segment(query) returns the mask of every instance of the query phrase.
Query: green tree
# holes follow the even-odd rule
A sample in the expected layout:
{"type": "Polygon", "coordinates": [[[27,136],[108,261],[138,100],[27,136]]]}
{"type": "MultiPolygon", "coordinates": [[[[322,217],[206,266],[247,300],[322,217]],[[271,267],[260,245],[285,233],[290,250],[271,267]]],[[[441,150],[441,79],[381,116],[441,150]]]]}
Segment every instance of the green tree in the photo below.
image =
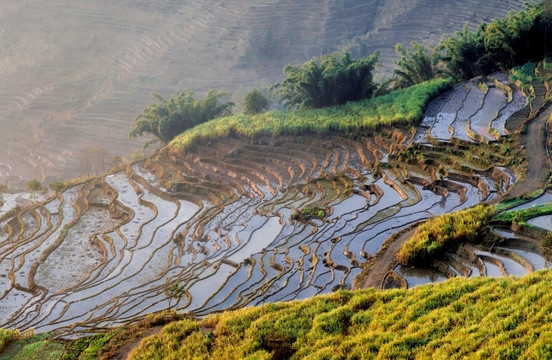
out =
{"type": "Polygon", "coordinates": [[[279,96],[283,104],[288,108],[310,109],[336,105],[372,97],[376,86],[373,80],[373,71],[379,60],[379,51],[366,58],[354,59],[348,50],[343,53],[336,53],[325,55],[319,59],[315,58],[306,62],[299,67],[290,65],[286,66],[283,71],[286,76],[283,82],[272,85],[269,89],[269,93],[273,96],[279,96]]]}
{"type": "Polygon", "coordinates": [[[129,134],[129,138],[136,137],[148,133],[154,136],[154,141],[158,140],[167,145],[174,137],[186,130],[199,124],[230,113],[231,108],[234,106],[234,102],[228,102],[220,103],[222,98],[228,95],[227,93],[211,89],[203,99],[196,99],[193,92],[185,90],[178,95],[173,95],[168,100],[157,94],[152,95],[158,102],[150,105],[138,116],[132,124],[129,134]]]}
{"type": "Polygon", "coordinates": [[[67,189],[67,185],[65,183],[56,181],[50,184],[49,185],[50,189],[51,189],[57,193],[60,193],[67,189]]]}
{"type": "Polygon", "coordinates": [[[485,48],[480,36],[474,32],[468,30],[467,23],[462,32],[456,32],[455,36],[444,36],[440,43],[436,49],[439,54],[438,60],[444,61],[447,65],[447,69],[450,75],[460,80],[470,79],[482,73],[479,61],[485,54],[485,48]]]}
{"type": "Polygon", "coordinates": [[[508,22],[503,20],[496,20],[481,29],[483,36],[483,41],[487,55],[487,57],[492,57],[492,61],[494,61],[496,65],[502,69],[510,69],[514,64],[515,51],[512,46],[511,28],[508,27],[508,22]]]}
{"type": "Polygon", "coordinates": [[[404,48],[401,43],[396,45],[396,53],[401,57],[397,60],[393,61],[398,68],[393,71],[394,77],[393,82],[394,88],[406,88],[435,78],[444,74],[444,72],[436,66],[437,61],[433,56],[433,49],[429,47],[423,47],[419,44],[415,42],[411,42],[412,47],[409,49],[404,48]]]}
{"type": "Polygon", "coordinates": [[[173,300],[176,300],[176,302],[180,301],[183,295],[185,295],[185,290],[184,286],[179,286],[178,283],[170,284],[166,283],[164,287],[164,294],[168,297],[169,305],[169,309],[173,308],[171,304],[173,300]]]}
{"type": "Polygon", "coordinates": [[[460,80],[467,79],[480,75],[485,75],[500,70],[508,70],[515,66],[522,65],[528,62],[537,62],[543,59],[543,55],[550,56],[552,49],[552,36],[548,36],[548,31],[552,21],[552,1],[547,0],[533,5],[528,5],[524,11],[517,12],[510,12],[506,19],[496,19],[488,24],[481,24],[476,31],[469,31],[466,26],[463,31],[459,32],[452,36],[444,36],[436,50],[438,60],[444,61],[450,74],[460,80]]]}
{"type": "Polygon", "coordinates": [[[265,97],[259,89],[256,88],[246,94],[243,105],[245,114],[252,115],[260,113],[268,109],[269,103],[268,99],[265,97]]]}
{"type": "Polygon", "coordinates": [[[41,183],[36,179],[31,179],[33,180],[29,180],[26,184],[26,188],[31,192],[33,196],[33,200],[36,201],[37,197],[37,195],[36,193],[42,189],[41,183]]]}

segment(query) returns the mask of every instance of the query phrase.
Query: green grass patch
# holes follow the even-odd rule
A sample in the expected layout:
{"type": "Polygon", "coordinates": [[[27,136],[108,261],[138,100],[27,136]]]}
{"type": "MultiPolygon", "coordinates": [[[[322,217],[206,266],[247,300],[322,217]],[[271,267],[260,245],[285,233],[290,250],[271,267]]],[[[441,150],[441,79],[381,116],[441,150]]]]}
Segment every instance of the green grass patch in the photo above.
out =
{"type": "Polygon", "coordinates": [[[80,360],[94,360],[98,359],[98,352],[101,347],[105,345],[115,336],[116,332],[110,332],[108,333],[95,335],[90,339],[89,346],[83,351],[81,357],[80,355],[80,360]]]}
{"type": "Polygon", "coordinates": [[[542,271],[519,279],[513,278],[500,279],[486,278],[463,279],[456,278],[440,284],[418,287],[408,290],[368,290],[352,292],[341,291],[325,296],[289,303],[272,304],[213,315],[200,320],[187,319],[167,325],[160,334],[147,339],[131,354],[130,359],[371,359],[460,359],[464,358],[493,359],[552,359],[552,323],[548,320],[552,302],[552,271],[542,271]]]}
{"type": "Polygon", "coordinates": [[[480,205],[473,208],[461,211],[451,214],[445,214],[431,219],[418,227],[413,237],[404,243],[397,255],[397,259],[401,264],[411,266],[424,266],[443,253],[447,250],[464,242],[477,242],[486,233],[486,224],[496,213],[494,208],[484,205],[480,205]]]}
{"type": "Polygon", "coordinates": [[[524,194],[518,197],[503,200],[499,204],[495,205],[495,210],[498,212],[506,211],[508,209],[524,203],[529,201],[541,195],[545,191],[542,189],[538,189],[528,194],[524,194]]]}
{"type": "Polygon", "coordinates": [[[101,335],[95,335],[91,337],[81,338],[76,340],[69,345],[66,350],[61,360],[78,360],[81,353],[82,353],[88,348],[90,344],[95,338],[99,338],[104,337],[101,335]]]}
{"type": "MultiPolygon", "coordinates": [[[[60,360],[65,352],[68,342],[51,340],[49,339],[50,335],[48,334],[41,334],[32,337],[16,341],[2,351],[0,355],[0,360],[60,360]]],[[[4,330],[0,330],[1,334],[4,330]]]]}
{"type": "Polygon", "coordinates": [[[532,206],[526,209],[516,211],[504,212],[501,213],[496,216],[495,219],[505,222],[514,222],[521,223],[538,216],[552,214],[552,202],[547,204],[539,205],[532,206]]]}
{"type": "Polygon", "coordinates": [[[12,360],[60,360],[65,351],[66,345],[65,343],[54,341],[45,340],[33,343],[32,343],[24,347],[12,360]]]}
{"type": "Polygon", "coordinates": [[[440,93],[451,86],[453,82],[452,78],[434,80],[402,90],[398,90],[386,95],[358,102],[350,102],[344,105],[304,111],[297,110],[285,112],[275,111],[254,115],[236,115],[215,119],[197,126],[184,132],[173,140],[169,145],[178,150],[184,150],[203,140],[209,140],[237,135],[252,138],[263,136],[318,134],[334,132],[346,133],[350,132],[373,131],[381,126],[398,125],[412,125],[421,119],[428,102],[440,93]]]}

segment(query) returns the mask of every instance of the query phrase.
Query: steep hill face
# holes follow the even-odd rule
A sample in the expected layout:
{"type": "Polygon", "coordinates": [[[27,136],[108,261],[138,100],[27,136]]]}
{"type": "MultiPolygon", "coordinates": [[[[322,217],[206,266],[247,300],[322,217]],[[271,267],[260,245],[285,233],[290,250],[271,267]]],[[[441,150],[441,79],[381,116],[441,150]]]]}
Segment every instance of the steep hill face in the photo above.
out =
{"type": "Polygon", "coordinates": [[[505,15],[507,11],[521,9],[523,0],[463,1],[412,0],[406,1],[369,1],[327,0],[308,3],[279,0],[260,0],[253,2],[240,0],[158,1],[69,1],[65,0],[12,2],[4,0],[0,2],[0,101],[1,181],[16,181],[18,177],[46,179],[68,178],[109,168],[113,155],[128,156],[130,152],[140,150],[141,143],[127,140],[128,129],[135,116],[150,102],[149,96],[152,91],[167,95],[185,88],[202,92],[212,87],[230,91],[238,88],[236,99],[249,87],[270,84],[281,79],[281,68],[288,63],[300,63],[310,57],[349,46],[356,55],[366,55],[381,48],[385,71],[389,71],[395,43],[415,40],[426,44],[438,42],[441,33],[459,30],[467,20],[476,23],[505,15]]]}

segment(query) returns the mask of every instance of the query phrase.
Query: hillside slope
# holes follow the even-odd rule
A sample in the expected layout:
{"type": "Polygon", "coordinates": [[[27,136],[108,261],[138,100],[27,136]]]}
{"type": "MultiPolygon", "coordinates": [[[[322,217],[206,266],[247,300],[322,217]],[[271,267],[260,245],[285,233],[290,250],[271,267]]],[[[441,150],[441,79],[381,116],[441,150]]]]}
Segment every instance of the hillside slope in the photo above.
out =
{"type": "Polygon", "coordinates": [[[548,359],[552,357],[550,310],[552,298],[552,272],[546,270],[523,278],[493,279],[450,280],[445,283],[421,287],[409,290],[341,292],[300,302],[273,304],[210,316],[201,320],[185,320],[167,325],[160,334],[147,339],[131,354],[130,359],[233,359],[464,359],[548,359]]]}
{"type": "Polygon", "coordinates": [[[128,129],[135,116],[150,102],[149,96],[152,90],[166,96],[186,88],[202,92],[211,87],[232,91],[238,88],[237,101],[249,86],[265,86],[281,79],[281,68],[288,63],[301,63],[308,58],[348,46],[357,55],[366,55],[380,48],[386,71],[392,63],[395,42],[415,41],[435,44],[443,33],[459,30],[467,20],[476,23],[505,15],[510,10],[520,10],[524,0],[472,0],[465,2],[429,0],[387,1],[370,0],[365,2],[328,0],[307,3],[278,0],[259,0],[253,3],[241,0],[159,1],[126,1],[114,3],[103,0],[85,1],[4,1],[0,3],[0,127],[0,142],[5,145],[0,149],[1,180],[15,183],[18,177],[46,179],[70,178],[110,168],[112,155],[128,156],[131,151],[139,151],[141,144],[127,139],[128,129]]]}
{"type": "MultiPolygon", "coordinates": [[[[147,158],[71,186],[43,202],[14,212],[0,219],[0,268],[5,275],[0,274],[0,327],[72,335],[135,321],[153,313],[171,308],[197,315],[267,303],[303,299],[353,286],[353,280],[374,258],[391,235],[424,219],[476,205],[507,193],[524,167],[524,154],[513,135],[488,143],[469,138],[469,133],[504,130],[505,125],[485,116],[483,129],[470,130],[469,120],[486,108],[490,114],[514,113],[527,118],[526,103],[507,102],[506,87],[514,99],[521,91],[500,73],[489,79],[487,95],[470,81],[459,85],[430,101],[438,93],[450,87],[450,80],[436,80],[365,101],[318,110],[220,118],[184,133],[170,146],[147,158]],[[442,120],[452,118],[459,131],[450,133],[442,120]],[[217,129],[206,133],[224,138],[206,139],[202,131],[206,127],[217,129]],[[176,147],[181,140],[183,147],[189,134],[191,146],[184,151],[176,147]],[[260,132],[254,136],[240,133],[244,128],[260,132]],[[415,126],[423,115],[421,126],[415,126]]],[[[473,257],[464,256],[443,265],[448,271],[411,276],[406,269],[387,269],[386,273],[397,272],[405,286],[444,280],[449,276],[526,274],[545,267],[538,244],[519,242],[503,245],[508,252],[524,251],[520,256],[481,255],[479,267],[473,267],[473,257]],[[491,272],[504,262],[504,272],[491,272]]],[[[533,101],[542,104],[547,92],[540,93],[533,101]]]]}

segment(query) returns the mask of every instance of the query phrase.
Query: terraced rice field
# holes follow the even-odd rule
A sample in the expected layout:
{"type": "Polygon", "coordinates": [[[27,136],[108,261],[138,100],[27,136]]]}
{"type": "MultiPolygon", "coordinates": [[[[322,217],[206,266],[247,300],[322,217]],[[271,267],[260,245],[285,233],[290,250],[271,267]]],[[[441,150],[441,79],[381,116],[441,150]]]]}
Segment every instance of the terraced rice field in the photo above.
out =
{"type": "Polygon", "coordinates": [[[504,73],[498,73],[489,77],[478,86],[473,82],[464,83],[459,85],[451,92],[435,100],[430,106],[431,112],[425,118],[419,131],[421,133],[429,132],[432,138],[441,141],[450,141],[452,137],[462,140],[472,142],[476,140],[481,141],[494,141],[501,136],[506,136],[509,132],[505,127],[507,119],[527,106],[527,100],[523,92],[512,83],[504,73]],[[483,83],[486,88],[484,92],[481,88],[483,83]]]}
{"type": "MultiPolygon", "coordinates": [[[[494,228],[495,235],[501,238],[500,245],[496,247],[490,252],[479,247],[467,244],[461,246],[457,253],[447,253],[443,260],[435,260],[429,269],[414,269],[399,265],[391,272],[387,276],[383,284],[383,288],[411,287],[429,283],[440,282],[452,277],[461,276],[465,277],[484,276],[498,277],[505,276],[523,276],[529,273],[549,267],[549,265],[543,257],[540,242],[537,240],[517,235],[509,230],[494,228]]],[[[536,222],[535,225],[544,228],[540,223],[536,222]]]]}
{"type": "MultiPolygon", "coordinates": [[[[507,192],[516,180],[498,146],[482,143],[436,143],[424,146],[413,132],[395,129],[382,131],[373,137],[286,137],[253,141],[227,139],[204,145],[192,153],[185,154],[167,151],[86,182],[3,220],[0,224],[0,318],[0,327],[65,332],[93,329],[134,320],[149,313],[172,307],[198,315],[270,302],[302,299],[344,288],[350,288],[363,263],[378,252],[388,237],[415,222],[437,215],[465,208],[507,192]],[[168,298],[165,290],[176,283],[181,289],[178,299],[168,298]],[[480,157],[468,156],[476,149],[480,157]]],[[[388,277],[383,287],[409,286],[453,276],[522,274],[544,267],[538,246],[528,240],[510,239],[502,245],[500,254],[489,254],[465,245],[462,255],[454,254],[443,264],[434,264],[439,271],[429,275],[411,274],[408,269],[397,268],[388,277]]],[[[453,96],[446,94],[430,104],[426,118],[437,117],[453,96]]],[[[458,87],[466,90],[471,85],[463,84],[458,87]]]]}
{"type": "Polygon", "coordinates": [[[130,123],[151,102],[150,93],[157,92],[165,96],[188,89],[203,93],[211,87],[232,92],[237,89],[234,101],[240,102],[247,89],[254,86],[265,87],[282,79],[281,69],[288,63],[299,64],[312,57],[348,46],[363,57],[381,48],[385,71],[390,71],[396,43],[414,40],[435,45],[443,33],[459,30],[467,20],[476,24],[523,7],[524,0],[457,1],[410,0],[397,5],[392,1],[326,1],[293,3],[276,0],[260,0],[253,2],[240,0],[154,1],[63,1],[5,1],[0,1],[0,30],[2,34],[2,58],[0,62],[0,140],[4,146],[0,149],[0,181],[15,186],[20,178],[47,180],[69,179],[90,173],[100,173],[110,168],[113,155],[130,156],[131,152],[139,151],[142,144],[127,139],[130,123]],[[270,56],[255,60],[255,46],[271,50],[270,56]],[[268,44],[254,40],[257,34],[270,34],[268,44]]]}

